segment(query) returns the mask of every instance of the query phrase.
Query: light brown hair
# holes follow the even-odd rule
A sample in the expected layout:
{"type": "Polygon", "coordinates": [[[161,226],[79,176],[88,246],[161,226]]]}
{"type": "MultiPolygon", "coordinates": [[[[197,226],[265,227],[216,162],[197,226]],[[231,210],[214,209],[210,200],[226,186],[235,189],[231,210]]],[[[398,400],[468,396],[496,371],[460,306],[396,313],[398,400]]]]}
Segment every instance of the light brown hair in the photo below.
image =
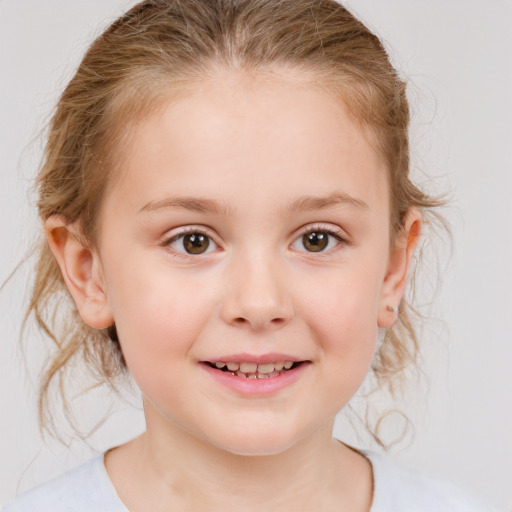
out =
{"type": "MultiPolygon", "coordinates": [[[[254,72],[289,68],[314,78],[318,86],[325,87],[343,101],[350,114],[361,124],[388,166],[391,209],[391,238],[401,231],[406,213],[413,206],[427,212],[442,204],[418,189],[409,179],[409,111],[405,84],[394,70],[381,41],[345,8],[334,0],[147,0],[138,4],[111,25],[91,46],[61,97],[50,124],[43,163],[37,179],[39,215],[43,221],[57,214],[80,224],[84,238],[90,245],[96,242],[97,217],[103,193],[110,180],[115,180],[116,163],[121,157],[133,123],[150,114],[172,95],[182,93],[196,81],[204,80],[214,65],[254,72]]],[[[58,266],[47,243],[42,241],[27,318],[33,314],[39,326],[56,345],[43,375],[40,398],[40,417],[42,425],[52,424],[48,398],[53,382],[59,382],[65,405],[66,371],[77,361],[83,361],[97,381],[115,385],[116,379],[126,368],[114,327],[101,331],[90,328],[83,323],[66,288],[58,266]]],[[[388,330],[372,367],[379,387],[387,386],[392,392],[404,369],[417,359],[418,345],[409,305],[403,300],[395,327],[388,330]]]]}

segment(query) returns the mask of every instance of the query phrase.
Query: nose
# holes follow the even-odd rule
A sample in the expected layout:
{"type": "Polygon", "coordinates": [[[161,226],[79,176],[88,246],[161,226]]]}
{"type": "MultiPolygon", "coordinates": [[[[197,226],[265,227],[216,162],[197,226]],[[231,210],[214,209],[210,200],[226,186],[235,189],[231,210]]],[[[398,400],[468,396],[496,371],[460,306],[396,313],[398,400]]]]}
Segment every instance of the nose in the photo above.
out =
{"type": "Polygon", "coordinates": [[[287,324],[294,315],[292,300],[286,274],[278,263],[278,256],[274,259],[262,255],[250,257],[241,258],[227,270],[225,294],[223,300],[221,314],[225,322],[234,326],[245,327],[254,330],[277,329],[287,324]]]}

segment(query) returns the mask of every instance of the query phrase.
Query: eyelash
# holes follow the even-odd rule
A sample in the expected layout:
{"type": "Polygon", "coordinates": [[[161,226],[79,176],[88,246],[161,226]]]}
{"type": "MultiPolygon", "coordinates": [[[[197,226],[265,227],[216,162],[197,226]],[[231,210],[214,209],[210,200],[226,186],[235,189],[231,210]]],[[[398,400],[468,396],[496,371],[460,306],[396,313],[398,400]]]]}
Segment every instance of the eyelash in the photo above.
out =
{"type": "MultiPolygon", "coordinates": [[[[204,235],[205,236],[216,245],[218,245],[213,239],[213,237],[203,228],[198,228],[191,227],[185,228],[180,232],[176,234],[171,237],[166,239],[162,242],[162,246],[166,247],[170,247],[172,243],[184,238],[186,236],[190,234],[204,235]]],[[[188,253],[184,252],[184,253],[174,250],[173,252],[173,256],[178,257],[189,257],[195,255],[188,253]]]]}
{"type": "MultiPolygon", "coordinates": [[[[302,231],[294,240],[291,245],[302,239],[306,235],[314,233],[324,233],[336,240],[336,246],[326,251],[322,250],[317,252],[304,250],[298,252],[303,252],[311,254],[316,254],[318,258],[330,253],[340,245],[349,245],[350,242],[345,238],[345,233],[339,230],[330,229],[320,225],[314,225],[302,231]]],[[[194,234],[206,236],[211,241],[218,246],[211,235],[203,228],[197,228],[192,227],[188,228],[184,228],[180,233],[176,234],[169,238],[165,239],[162,243],[162,247],[170,247],[170,245],[190,234],[194,234]]],[[[173,256],[180,257],[189,257],[194,255],[190,253],[176,251],[173,251],[173,256]]],[[[197,255],[200,256],[208,253],[201,253],[197,255]]]]}
{"type": "Polygon", "coordinates": [[[336,243],[334,247],[330,249],[316,252],[314,251],[299,251],[309,254],[314,254],[318,257],[326,256],[336,249],[341,245],[349,245],[349,241],[345,238],[345,234],[342,230],[336,229],[331,229],[324,226],[318,225],[313,225],[300,233],[294,240],[292,244],[304,238],[304,236],[314,233],[324,233],[331,237],[335,239],[336,243]]]}

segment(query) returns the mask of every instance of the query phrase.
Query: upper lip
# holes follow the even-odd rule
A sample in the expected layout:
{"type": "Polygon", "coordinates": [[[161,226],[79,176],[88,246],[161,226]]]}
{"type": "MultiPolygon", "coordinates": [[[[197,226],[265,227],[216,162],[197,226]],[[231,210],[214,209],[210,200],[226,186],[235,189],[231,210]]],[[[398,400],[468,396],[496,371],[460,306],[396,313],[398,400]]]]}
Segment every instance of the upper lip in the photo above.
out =
{"type": "Polygon", "coordinates": [[[238,354],[232,354],[203,360],[211,363],[220,362],[236,362],[238,363],[243,362],[259,364],[282,362],[288,361],[295,362],[305,361],[306,359],[287,354],[277,353],[270,353],[258,355],[245,353],[238,354]]]}

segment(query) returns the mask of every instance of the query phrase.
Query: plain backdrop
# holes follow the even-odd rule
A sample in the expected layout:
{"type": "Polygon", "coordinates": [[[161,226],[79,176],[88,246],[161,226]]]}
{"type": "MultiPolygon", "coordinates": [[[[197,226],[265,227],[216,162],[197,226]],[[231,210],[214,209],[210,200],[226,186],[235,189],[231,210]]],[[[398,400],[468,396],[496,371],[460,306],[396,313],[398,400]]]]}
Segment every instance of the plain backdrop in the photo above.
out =
{"type": "MultiPolygon", "coordinates": [[[[432,307],[424,309],[434,318],[421,340],[427,379],[408,412],[415,426],[414,434],[390,453],[394,458],[467,487],[499,511],[512,511],[512,187],[512,0],[428,0],[350,0],[347,5],[384,39],[395,64],[410,82],[409,94],[413,112],[412,138],[414,171],[426,188],[450,192],[452,206],[446,213],[453,230],[453,247],[439,242],[431,253],[440,259],[440,277],[434,277],[435,264],[427,268],[426,280],[443,284],[432,307]]],[[[41,143],[38,137],[58,97],[89,43],[106,25],[134,2],[123,0],[0,0],[0,283],[6,279],[35,240],[38,226],[30,187],[39,162],[41,143]]],[[[82,404],[82,418],[95,417],[113,405],[116,412],[87,442],[67,438],[67,447],[52,441],[43,442],[38,430],[36,408],[37,366],[43,340],[29,327],[26,359],[20,352],[18,340],[29,285],[30,263],[23,265],[0,294],[0,505],[17,494],[87,460],[91,455],[133,437],[145,427],[136,395],[127,395],[132,407],[95,393],[82,404]]],[[[339,436],[348,436],[343,419],[336,428],[339,436]]]]}

